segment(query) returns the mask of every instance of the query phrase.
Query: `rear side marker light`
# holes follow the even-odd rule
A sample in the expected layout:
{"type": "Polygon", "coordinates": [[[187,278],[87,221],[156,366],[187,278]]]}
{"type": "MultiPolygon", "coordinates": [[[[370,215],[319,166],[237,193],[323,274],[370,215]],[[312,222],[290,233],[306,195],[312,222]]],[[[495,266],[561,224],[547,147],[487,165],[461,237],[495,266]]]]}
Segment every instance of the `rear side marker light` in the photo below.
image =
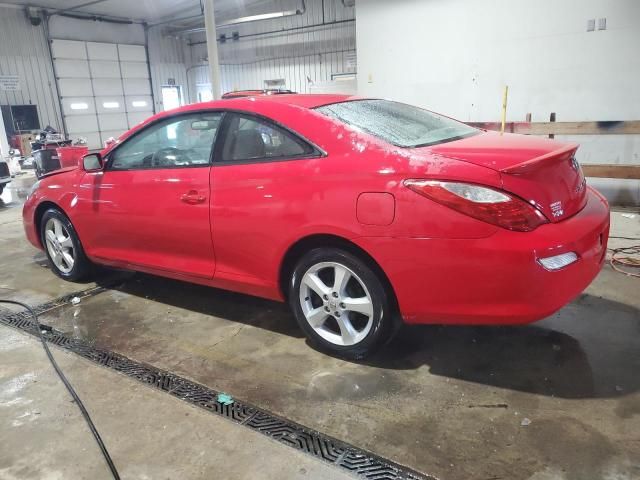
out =
{"type": "Polygon", "coordinates": [[[577,261],[579,256],[574,252],[570,252],[558,255],[539,259],[538,261],[546,270],[553,271],[559,270],[577,261]]]}
{"type": "Polygon", "coordinates": [[[471,217],[512,231],[527,232],[534,230],[539,226],[549,222],[542,213],[532,205],[521,199],[509,193],[492,188],[463,182],[410,179],[403,182],[406,187],[423,196],[471,217]]]}

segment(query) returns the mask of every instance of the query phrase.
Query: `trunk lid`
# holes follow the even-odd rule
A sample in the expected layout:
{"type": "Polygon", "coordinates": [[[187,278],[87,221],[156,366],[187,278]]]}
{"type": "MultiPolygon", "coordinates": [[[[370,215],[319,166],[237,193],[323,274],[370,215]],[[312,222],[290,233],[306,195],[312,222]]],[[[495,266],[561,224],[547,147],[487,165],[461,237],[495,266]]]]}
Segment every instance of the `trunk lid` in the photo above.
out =
{"type": "Polygon", "coordinates": [[[584,175],[574,155],[579,145],[571,143],[563,143],[537,137],[508,134],[502,135],[492,132],[487,132],[472,137],[431,147],[431,151],[436,154],[486,167],[500,172],[504,190],[515,194],[538,207],[550,221],[557,222],[570,217],[580,211],[586,203],[586,185],[584,175]]]}

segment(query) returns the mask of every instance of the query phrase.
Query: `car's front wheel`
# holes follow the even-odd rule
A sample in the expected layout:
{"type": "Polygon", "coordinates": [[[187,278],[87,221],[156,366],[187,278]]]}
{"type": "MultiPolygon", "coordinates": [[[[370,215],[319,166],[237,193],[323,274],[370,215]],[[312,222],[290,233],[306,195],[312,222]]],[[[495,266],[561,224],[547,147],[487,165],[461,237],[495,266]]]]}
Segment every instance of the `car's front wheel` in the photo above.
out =
{"type": "Polygon", "coordinates": [[[289,302],[301,328],[314,345],[327,352],[351,359],[361,359],[371,354],[388,339],[392,331],[392,311],[389,296],[381,279],[364,261],[349,252],[333,248],[317,248],[310,251],[300,259],[295,268],[289,286],[289,302]]]}
{"type": "Polygon", "coordinates": [[[92,266],[85,254],[76,231],[66,215],[57,209],[53,208],[45,212],[40,223],[42,243],[44,247],[52,269],[56,275],[66,280],[73,281],[79,281],[85,279],[91,271],[92,266]]]}

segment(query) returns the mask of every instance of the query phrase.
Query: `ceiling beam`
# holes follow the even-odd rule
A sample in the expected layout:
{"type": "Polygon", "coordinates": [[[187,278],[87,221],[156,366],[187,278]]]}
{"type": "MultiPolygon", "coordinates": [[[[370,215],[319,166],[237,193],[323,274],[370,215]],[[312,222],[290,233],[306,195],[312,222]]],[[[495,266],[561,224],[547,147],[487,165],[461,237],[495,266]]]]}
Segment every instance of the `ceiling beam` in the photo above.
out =
{"type": "Polygon", "coordinates": [[[202,13],[198,13],[200,14],[191,15],[183,17],[175,18],[158,22],[150,23],[148,26],[149,28],[152,27],[169,24],[176,23],[187,20],[192,20],[198,18],[203,18],[204,14],[202,13]]]}
{"type": "MultiPolygon", "coordinates": [[[[90,6],[107,1],[108,0],[94,0],[92,1],[83,3],[75,6],[62,9],[57,9],[50,12],[50,15],[54,15],[62,13],[75,11],[81,8],[87,7],[90,6]]],[[[85,13],[87,12],[83,12],[81,13],[85,13]]]]}

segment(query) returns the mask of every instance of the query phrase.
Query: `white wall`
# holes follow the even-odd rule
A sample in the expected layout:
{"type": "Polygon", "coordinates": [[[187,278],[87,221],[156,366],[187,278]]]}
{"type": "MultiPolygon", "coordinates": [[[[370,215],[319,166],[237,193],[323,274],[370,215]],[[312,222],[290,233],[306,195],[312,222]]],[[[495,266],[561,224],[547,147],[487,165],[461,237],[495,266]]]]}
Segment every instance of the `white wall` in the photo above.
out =
{"type": "Polygon", "coordinates": [[[637,119],[640,112],[640,2],[633,0],[538,0],[499,0],[480,2],[473,0],[362,0],[358,2],[357,19],[358,58],[360,73],[359,86],[363,94],[389,95],[426,104],[467,121],[487,121],[499,118],[502,89],[507,83],[510,87],[509,119],[521,121],[529,111],[538,120],[547,119],[550,112],[557,112],[560,121],[637,119]],[[586,32],[587,18],[607,17],[607,31],[586,32]]]}
{"type": "Polygon", "coordinates": [[[50,125],[58,130],[62,131],[62,122],[59,110],[54,76],[45,34],[44,26],[33,27],[27,20],[22,9],[0,7],[0,75],[15,75],[19,76],[20,90],[14,91],[0,91],[0,105],[14,105],[33,104],[37,106],[40,123],[43,128],[50,125]]]}
{"type": "MultiPolygon", "coordinates": [[[[640,3],[636,0],[496,0],[490,1],[464,0],[359,0],[357,4],[358,84],[360,95],[389,97],[426,107],[466,121],[499,121],[503,86],[509,85],[508,121],[524,121],[526,113],[532,113],[533,121],[547,121],[551,112],[556,112],[559,121],[640,120],[640,3]],[[598,18],[607,18],[607,30],[597,31],[598,18]],[[587,32],[587,19],[596,19],[596,32],[587,32]]],[[[640,163],[640,139],[638,135],[563,137],[580,143],[579,160],[584,163],[640,163]]],[[[640,201],[640,181],[617,184],[628,191],[624,196],[640,201]]]]}
{"type": "MultiPolygon", "coordinates": [[[[340,0],[324,0],[324,16],[321,0],[306,0],[307,9],[304,14],[219,28],[217,34],[226,34],[229,39],[235,30],[242,36],[238,41],[228,40],[224,43],[218,43],[221,69],[222,91],[264,88],[264,80],[285,78],[287,88],[303,93],[309,92],[310,84],[307,77],[314,83],[330,80],[332,74],[350,73],[355,72],[355,12],[353,7],[345,7],[340,0]],[[281,30],[285,30],[277,33],[266,33],[281,30]]],[[[190,81],[193,85],[209,83],[209,73],[204,61],[207,55],[204,34],[192,37],[190,81]]],[[[290,8],[301,7],[301,1],[289,1],[286,6],[290,8]]],[[[275,2],[276,7],[269,8],[262,13],[285,6],[280,2],[275,2]]]]}

